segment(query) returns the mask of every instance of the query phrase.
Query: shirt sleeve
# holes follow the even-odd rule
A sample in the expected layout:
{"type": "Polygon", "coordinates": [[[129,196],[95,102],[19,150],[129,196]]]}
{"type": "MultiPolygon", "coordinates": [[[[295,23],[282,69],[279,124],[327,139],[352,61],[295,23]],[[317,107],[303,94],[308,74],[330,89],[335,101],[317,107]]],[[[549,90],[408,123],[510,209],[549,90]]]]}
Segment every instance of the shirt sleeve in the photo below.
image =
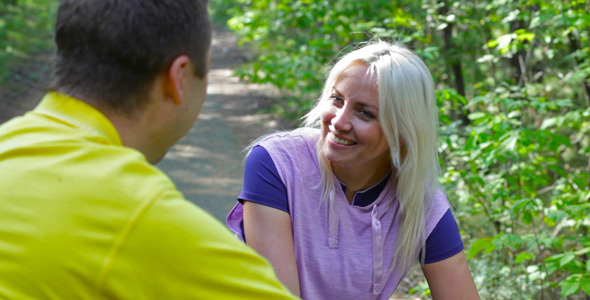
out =
{"type": "Polygon", "coordinates": [[[459,230],[453,215],[450,209],[448,209],[426,240],[426,252],[425,263],[432,263],[446,259],[458,253],[464,249],[464,246],[460,235],[459,230]]]}
{"type": "Polygon", "coordinates": [[[244,177],[244,181],[242,190],[238,197],[239,201],[249,201],[275,208],[289,213],[288,201],[286,188],[270,155],[264,147],[258,145],[253,148],[248,157],[245,164],[244,177]]]}
{"type": "Polygon", "coordinates": [[[271,265],[252,249],[236,238],[218,221],[200,208],[187,201],[177,191],[168,191],[130,223],[128,233],[122,233],[118,248],[112,251],[113,255],[106,263],[107,274],[101,285],[101,298],[131,299],[296,299],[278,280],[271,265]]]}

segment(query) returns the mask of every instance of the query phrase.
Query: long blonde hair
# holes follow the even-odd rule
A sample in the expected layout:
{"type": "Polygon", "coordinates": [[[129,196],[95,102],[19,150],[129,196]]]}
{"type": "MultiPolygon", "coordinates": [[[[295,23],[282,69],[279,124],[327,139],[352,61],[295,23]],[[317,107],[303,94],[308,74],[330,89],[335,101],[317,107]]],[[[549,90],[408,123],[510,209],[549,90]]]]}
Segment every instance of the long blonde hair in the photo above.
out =
{"type": "MultiPolygon", "coordinates": [[[[393,173],[391,180],[395,180],[395,194],[400,203],[396,218],[401,218],[394,258],[389,271],[400,266],[405,273],[418,257],[417,247],[423,248],[420,262],[424,264],[425,250],[425,218],[438,186],[438,178],[440,170],[437,147],[438,139],[438,114],[432,77],[424,62],[414,53],[403,46],[380,41],[376,41],[368,44],[343,56],[334,66],[328,75],[322,93],[315,106],[304,118],[304,127],[319,127],[321,123],[320,115],[324,105],[329,99],[333,87],[344,70],[354,63],[362,63],[368,66],[368,71],[376,80],[379,99],[379,121],[389,146],[393,173]]],[[[322,180],[322,202],[330,206],[333,200],[333,173],[330,163],[323,154],[323,137],[317,146],[322,180]]]]}

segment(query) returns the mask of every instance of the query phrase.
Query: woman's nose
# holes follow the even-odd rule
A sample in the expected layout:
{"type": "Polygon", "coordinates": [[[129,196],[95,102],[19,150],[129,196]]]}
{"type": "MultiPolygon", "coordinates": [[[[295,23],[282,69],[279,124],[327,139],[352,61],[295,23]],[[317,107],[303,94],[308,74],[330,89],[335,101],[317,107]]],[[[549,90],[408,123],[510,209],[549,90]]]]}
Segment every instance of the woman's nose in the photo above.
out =
{"type": "Polygon", "coordinates": [[[332,117],[331,123],[335,130],[340,131],[349,131],[352,129],[351,118],[350,113],[346,107],[345,107],[338,109],[335,113],[333,119],[332,117]]]}

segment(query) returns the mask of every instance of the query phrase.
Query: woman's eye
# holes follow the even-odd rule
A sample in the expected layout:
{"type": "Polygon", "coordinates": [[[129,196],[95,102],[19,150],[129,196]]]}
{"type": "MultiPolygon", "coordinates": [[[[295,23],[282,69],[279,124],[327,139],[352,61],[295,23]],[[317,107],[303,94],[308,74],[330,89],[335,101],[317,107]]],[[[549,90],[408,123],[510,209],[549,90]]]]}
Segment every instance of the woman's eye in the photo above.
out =
{"type": "Polygon", "coordinates": [[[360,111],[359,109],[359,113],[363,118],[370,119],[375,119],[375,115],[369,111],[367,110],[361,109],[360,111]]]}
{"type": "Polygon", "coordinates": [[[341,97],[334,95],[333,94],[330,98],[333,103],[334,104],[338,106],[341,106],[343,103],[343,99],[341,97]]]}

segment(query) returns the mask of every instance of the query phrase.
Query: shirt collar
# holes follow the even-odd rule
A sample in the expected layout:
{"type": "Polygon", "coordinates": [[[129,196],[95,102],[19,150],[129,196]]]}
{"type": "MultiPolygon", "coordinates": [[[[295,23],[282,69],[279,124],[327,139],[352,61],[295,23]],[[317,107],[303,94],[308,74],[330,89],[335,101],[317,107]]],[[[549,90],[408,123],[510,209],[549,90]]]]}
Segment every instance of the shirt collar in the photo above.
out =
{"type": "MultiPolygon", "coordinates": [[[[373,186],[361,191],[356,192],[353,198],[352,205],[363,207],[365,207],[371,204],[376,200],[387,184],[390,177],[391,177],[391,173],[388,173],[382,180],[373,186]]],[[[341,182],[341,187],[345,193],[347,186],[341,182]]]]}
{"type": "Polygon", "coordinates": [[[41,101],[39,105],[35,108],[35,112],[58,120],[65,124],[73,127],[82,129],[90,133],[103,137],[110,143],[118,146],[122,146],[122,141],[116,129],[106,116],[94,107],[80,100],[61,93],[53,92],[49,92],[41,101]]]}

